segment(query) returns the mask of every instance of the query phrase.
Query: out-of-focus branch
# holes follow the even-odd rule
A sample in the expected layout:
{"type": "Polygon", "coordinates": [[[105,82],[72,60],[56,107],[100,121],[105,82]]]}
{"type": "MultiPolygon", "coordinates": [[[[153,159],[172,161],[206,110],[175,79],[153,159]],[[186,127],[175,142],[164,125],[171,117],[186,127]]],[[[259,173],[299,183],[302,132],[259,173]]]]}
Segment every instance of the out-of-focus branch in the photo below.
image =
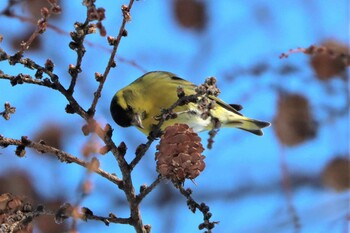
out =
{"type": "MultiPolygon", "coordinates": [[[[37,22],[35,31],[31,34],[27,41],[23,41],[21,44],[21,49],[16,53],[12,56],[11,55],[10,64],[12,61],[12,65],[17,64],[18,60],[22,58],[25,51],[29,49],[34,40],[41,34],[45,32],[47,25],[47,21],[51,14],[60,14],[61,12],[61,8],[58,4],[57,1],[53,0],[54,1],[49,1],[51,5],[51,8],[49,9],[45,7],[41,8],[41,14],[42,18],[40,18],[37,22]]],[[[3,10],[3,14],[7,14],[11,15],[10,6],[11,8],[14,3],[12,5],[8,3],[8,6],[4,12],[3,10]]]]}
{"type": "Polygon", "coordinates": [[[303,53],[308,55],[327,54],[333,57],[334,58],[340,58],[343,63],[343,65],[348,66],[350,66],[350,55],[348,54],[343,53],[335,51],[332,49],[324,46],[320,46],[312,45],[311,46],[307,48],[303,48],[291,49],[287,52],[286,53],[282,53],[279,57],[280,59],[289,57],[289,55],[296,53],[303,53]]]}
{"type": "Polygon", "coordinates": [[[294,206],[292,194],[292,188],[290,180],[291,179],[289,173],[287,164],[284,151],[282,150],[284,149],[282,145],[281,144],[280,160],[280,166],[282,174],[282,186],[284,190],[288,208],[289,213],[292,219],[293,224],[295,233],[299,233],[301,230],[300,218],[294,206]]]}

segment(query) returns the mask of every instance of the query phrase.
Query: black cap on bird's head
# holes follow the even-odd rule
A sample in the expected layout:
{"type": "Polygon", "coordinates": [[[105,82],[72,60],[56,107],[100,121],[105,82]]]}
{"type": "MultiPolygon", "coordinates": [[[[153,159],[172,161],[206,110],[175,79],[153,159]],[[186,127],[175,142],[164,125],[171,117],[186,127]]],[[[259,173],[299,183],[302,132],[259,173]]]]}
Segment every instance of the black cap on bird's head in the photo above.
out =
{"type": "Polygon", "coordinates": [[[136,126],[142,128],[143,128],[141,116],[138,113],[134,112],[133,108],[128,105],[118,97],[117,93],[113,98],[111,102],[110,109],[111,114],[113,119],[119,126],[123,127],[136,126]]]}

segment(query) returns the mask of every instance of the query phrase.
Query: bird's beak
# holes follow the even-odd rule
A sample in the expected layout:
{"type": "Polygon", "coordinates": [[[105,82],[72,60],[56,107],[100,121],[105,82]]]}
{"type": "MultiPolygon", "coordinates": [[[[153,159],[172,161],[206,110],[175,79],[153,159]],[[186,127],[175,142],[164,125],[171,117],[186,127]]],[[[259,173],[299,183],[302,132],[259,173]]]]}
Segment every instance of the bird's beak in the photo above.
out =
{"type": "Polygon", "coordinates": [[[143,127],[141,116],[139,114],[135,114],[133,117],[131,124],[138,127],[142,129],[144,129],[144,125],[143,127]]]}

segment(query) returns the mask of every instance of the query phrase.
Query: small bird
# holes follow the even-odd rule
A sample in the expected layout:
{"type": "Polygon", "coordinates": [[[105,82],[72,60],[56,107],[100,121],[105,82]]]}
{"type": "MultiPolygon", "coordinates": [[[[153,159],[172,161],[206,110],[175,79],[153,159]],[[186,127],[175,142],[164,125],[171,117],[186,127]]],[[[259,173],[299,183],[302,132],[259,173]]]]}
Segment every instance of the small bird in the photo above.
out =
{"type": "MultiPolygon", "coordinates": [[[[110,109],[113,120],[119,125],[123,127],[135,126],[141,131],[148,136],[154,127],[158,122],[162,109],[167,109],[179,99],[178,94],[178,88],[181,87],[186,96],[196,94],[196,85],[181,78],[172,73],[163,71],[153,71],[145,74],[127,86],[116,92],[111,102],[110,109]]],[[[270,123],[249,118],[237,111],[241,109],[240,105],[228,104],[213,95],[208,98],[216,101],[215,105],[210,111],[210,115],[218,119],[223,127],[233,127],[245,130],[260,136],[264,134],[261,129],[270,125],[270,123]]],[[[190,102],[190,103],[176,107],[173,111],[176,115],[175,119],[170,119],[165,121],[161,128],[162,131],[168,126],[173,125],[177,123],[182,124],[186,124],[193,129],[194,133],[213,129],[213,124],[210,117],[206,118],[201,117],[204,110],[200,110],[197,103],[190,102]]]]}

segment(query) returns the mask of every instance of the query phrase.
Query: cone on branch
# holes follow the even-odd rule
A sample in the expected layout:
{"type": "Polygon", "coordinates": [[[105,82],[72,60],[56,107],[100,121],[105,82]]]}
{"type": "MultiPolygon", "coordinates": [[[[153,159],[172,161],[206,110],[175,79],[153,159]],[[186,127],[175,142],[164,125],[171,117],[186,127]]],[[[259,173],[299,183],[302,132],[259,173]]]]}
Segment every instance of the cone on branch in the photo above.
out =
{"type": "Polygon", "coordinates": [[[194,179],[204,170],[205,166],[204,160],[205,156],[201,155],[204,149],[201,143],[201,138],[190,128],[185,124],[176,124],[166,128],[164,133],[161,138],[158,146],[157,144],[157,150],[155,158],[157,161],[157,170],[162,176],[171,180],[176,186],[182,184],[187,179],[194,179]]]}

